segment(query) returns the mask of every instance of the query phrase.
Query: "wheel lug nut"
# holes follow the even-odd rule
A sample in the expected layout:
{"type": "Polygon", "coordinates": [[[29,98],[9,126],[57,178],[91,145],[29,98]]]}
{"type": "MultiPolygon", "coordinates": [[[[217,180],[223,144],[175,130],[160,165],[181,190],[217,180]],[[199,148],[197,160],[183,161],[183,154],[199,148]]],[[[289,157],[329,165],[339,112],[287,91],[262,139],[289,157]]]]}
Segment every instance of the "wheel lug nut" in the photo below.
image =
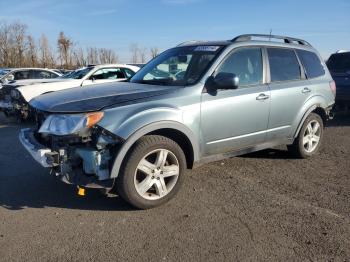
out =
{"type": "Polygon", "coordinates": [[[160,174],[163,174],[163,171],[161,171],[160,174]]]}
{"type": "Polygon", "coordinates": [[[157,180],[160,180],[159,176],[158,178],[157,176],[157,180]]]}
{"type": "Polygon", "coordinates": [[[156,177],[152,176],[152,180],[153,179],[156,177]]]}

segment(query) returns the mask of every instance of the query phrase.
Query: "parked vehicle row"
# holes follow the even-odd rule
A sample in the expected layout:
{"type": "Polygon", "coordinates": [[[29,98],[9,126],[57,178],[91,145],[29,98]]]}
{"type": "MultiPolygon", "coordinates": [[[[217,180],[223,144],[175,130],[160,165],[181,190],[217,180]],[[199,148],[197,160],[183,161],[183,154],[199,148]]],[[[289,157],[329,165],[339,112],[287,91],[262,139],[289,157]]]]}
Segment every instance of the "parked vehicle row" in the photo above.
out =
{"type": "MultiPolygon", "coordinates": [[[[37,127],[22,129],[19,136],[21,142],[35,160],[64,182],[76,185],[80,188],[100,188],[108,191],[116,188],[121,197],[137,208],[151,208],[165,203],[177,193],[184,179],[185,170],[212,161],[284,144],[296,157],[307,158],[317,153],[322,142],[324,123],[332,116],[331,111],[335,101],[336,86],[326,66],[315,49],[307,41],[284,36],[262,35],[241,35],[229,41],[183,43],[162,53],[140,69],[129,81],[66,89],[65,82],[18,87],[12,95],[27,100],[37,121],[37,127]],[[65,89],[57,92],[47,93],[46,86],[56,86],[54,90],[65,89]]],[[[97,81],[98,77],[87,67],[78,72],[84,74],[80,83],[97,81]]],[[[109,72],[102,70],[103,75],[109,72]]]]}
{"type": "Polygon", "coordinates": [[[139,69],[139,67],[135,66],[119,64],[106,64],[102,65],[91,65],[74,71],[59,77],[52,79],[35,79],[19,80],[3,85],[2,91],[2,101],[0,101],[0,108],[9,116],[14,115],[21,119],[26,119],[31,116],[33,116],[29,104],[30,100],[42,94],[48,93],[75,87],[79,87],[110,82],[126,81],[126,80],[131,78],[139,69]]]}

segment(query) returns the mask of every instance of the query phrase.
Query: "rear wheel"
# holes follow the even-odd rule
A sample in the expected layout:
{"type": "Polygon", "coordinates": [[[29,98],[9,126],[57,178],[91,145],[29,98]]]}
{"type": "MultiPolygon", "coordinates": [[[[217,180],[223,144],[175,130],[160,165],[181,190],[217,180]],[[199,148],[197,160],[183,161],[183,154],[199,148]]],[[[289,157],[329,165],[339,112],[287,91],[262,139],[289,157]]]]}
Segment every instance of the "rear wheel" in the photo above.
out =
{"type": "Polygon", "coordinates": [[[311,113],[306,119],[300,131],[298,136],[292,145],[288,146],[290,152],[297,157],[302,158],[307,158],[317,153],[321,145],[323,134],[323,121],[321,117],[317,114],[311,113]]]}
{"type": "Polygon", "coordinates": [[[146,209],[158,206],[170,200],[178,191],[183,179],[183,175],[186,167],[186,161],[184,153],[178,144],[172,140],[162,136],[152,135],[144,137],[137,141],[126,157],[122,168],[117,180],[117,186],[119,194],[128,202],[134,206],[141,209],[146,209]]]}

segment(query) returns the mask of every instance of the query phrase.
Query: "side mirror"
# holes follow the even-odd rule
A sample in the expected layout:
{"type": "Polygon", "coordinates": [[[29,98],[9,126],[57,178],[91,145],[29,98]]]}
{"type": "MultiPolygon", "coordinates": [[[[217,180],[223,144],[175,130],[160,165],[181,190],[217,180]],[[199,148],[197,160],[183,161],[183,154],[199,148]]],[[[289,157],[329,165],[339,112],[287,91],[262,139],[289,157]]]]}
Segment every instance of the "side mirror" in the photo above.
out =
{"type": "Polygon", "coordinates": [[[239,85],[239,77],[232,73],[220,72],[222,73],[218,73],[215,77],[212,76],[208,78],[207,83],[211,86],[217,89],[237,89],[239,85]]]}
{"type": "Polygon", "coordinates": [[[13,81],[15,78],[13,74],[11,74],[6,77],[7,81],[13,81]]]}
{"type": "Polygon", "coordinates": [[[91,76],[90,79],[93,83],[95,80],[96,80],[94,76],[91,76]]]}

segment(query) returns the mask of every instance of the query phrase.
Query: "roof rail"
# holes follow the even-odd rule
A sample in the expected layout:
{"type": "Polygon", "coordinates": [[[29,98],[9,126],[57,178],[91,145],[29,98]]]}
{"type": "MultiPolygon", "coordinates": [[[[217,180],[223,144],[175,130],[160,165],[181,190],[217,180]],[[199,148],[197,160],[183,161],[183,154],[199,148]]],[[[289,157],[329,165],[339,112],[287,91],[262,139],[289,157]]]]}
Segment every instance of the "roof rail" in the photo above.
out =
{"type": "Polygon", "coordinates": [[[302,45],[310,46],[312,45],[308,42],[304,40],[296,38],[285,36],[276,35],[262,34],[243,34],[245,35],[240,35],[231,40],[231,42],[247,41],[252,40],[253,37],[260,38],[268,38],[269,40],[274,39],[279,39],[284,40],[284,43],[286,43],[290,44],[295,43],[302,45]]]}

